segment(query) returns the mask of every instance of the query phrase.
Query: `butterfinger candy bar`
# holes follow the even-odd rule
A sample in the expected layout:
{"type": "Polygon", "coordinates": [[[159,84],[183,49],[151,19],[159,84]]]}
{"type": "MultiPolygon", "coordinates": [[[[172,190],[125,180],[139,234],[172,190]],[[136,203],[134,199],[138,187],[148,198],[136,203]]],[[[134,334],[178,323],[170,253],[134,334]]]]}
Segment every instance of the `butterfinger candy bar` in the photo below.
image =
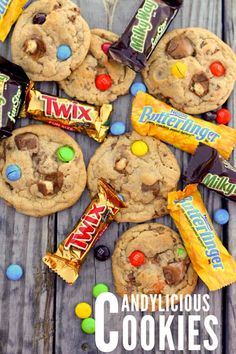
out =
{"type": "Polygon", "coordinates": [[[49,253],[43,258],[43,262],[65,280],[69,284],[73,284],[76,280],[79,274],[81,264],[83,263],[87,255],[96,242],[100,238],[121,208],[125,208],[125,205],[110,185],[106,183],[104,179],[100,179],[98,183],[98,193],[92,200],[77,224],[65,239],[59,246],[57,251],[53,254],[49,253]]]}
{"type": "Polygon", "coordinates": [[[133,102],[132,114],[131,118],[133,127],[139,134],[151,136],[173,145],[178,148],[192,154],[195,152],[200,143],[210,146],[217,150],[225,159],[229,159],[229,158],[236,143],[236,130],[224,125],[217,125],[181,112],[175,109],[163,102],[155,98],[148,94],[139,91],[133,102]]]}
{"type": "Polygon", "coordinates": [[[5,40],[7,36],[10,31],[12,26],[16,21],[22,12],[22,10],[24,6],[27,2],[29,0],[0,0],[0,40],[3,41],[5,40]]]}
{"type": "Polygon", "coordinates": [[[109,129],[109,119],[112,109],[112,105],[108,104],[105,104],[101,107],[97,107],[66,99],[46,94],[30,88],[27,95],[25,107],[27,116],[40,121],[65,129],[86,134],[99,142],[103,141],[108,133],[109,129]]]}
{"type": "Polygon", "coordinates": [[[21,108],[25,99],[26,91],[29,84],[29,79],[21,67],[17,65],[10,62],[4,58],[0,56],[0,139],[11,135],[11,131],[13,130],[21,108]]]}
{"type": "Polygon", "coordinates": [[[112,45],[109,50],[109,53],[112,58],[127,65],[132,69],[136,71],[140,71],[146,66],[147,62],[156,46],[166,31],[172,21],[177,14],[184,0],[144,0],[140,6],[123,34],[119,40],[112,45]]]}
{"type": "Polygon", "coordinates": [[[213,225],[202,200],[196,184],[192,184],[187,186],[183,191],[171,192],[168,196],[168,208],[177,228],[178,228],[183,240],[188,254],[191,260],[193,267],[200,277],[211,291],[215,291],[236,281],[236,263],[235,261],[222,244],[213,227],[213,225]]]}
{"type": "Polygon", "coordinates": [[[205,145],[201,144],[197,149],[195,153],[192,157],[188,166],[186,173],[186,183],[189,184],[197,183],[201,183],[210,189],[215,191],[225,197],[234,201],[236,201],[236,169],[228,162],[221,157],[216,150],[212,148],[205,145]]]}

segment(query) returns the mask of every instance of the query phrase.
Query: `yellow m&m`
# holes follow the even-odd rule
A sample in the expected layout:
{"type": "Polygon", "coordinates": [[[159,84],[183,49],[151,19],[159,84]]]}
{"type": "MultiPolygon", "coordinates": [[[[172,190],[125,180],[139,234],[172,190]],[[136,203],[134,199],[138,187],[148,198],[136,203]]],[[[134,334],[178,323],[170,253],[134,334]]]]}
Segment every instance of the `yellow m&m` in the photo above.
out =
{"type": "Polygon", "coordinates": [[[142,140],[137,140],[133,142],[131,146],[131,151],[135,156],[140,157],[141,157],[147,154],[149,150],[148,145],[142,140]]]}
{"type": "Polygon", "coordinates": [[[82,303],[77,304],[75,308],[75,312],[76,316],[82,319],[84,319],[90,317],[91,313],[92,313],[92,309],[90,305],[87,303],[84,302],[82,303]]]}
{"type": "Polygon", "coordinates": [[[184,78],[186,76],[188,69],[187,65],[184,63],[179,61],[175,63],[174,63],[171,68],[171,72],[173,76],[180,79],[180,78],[184,78]]]}

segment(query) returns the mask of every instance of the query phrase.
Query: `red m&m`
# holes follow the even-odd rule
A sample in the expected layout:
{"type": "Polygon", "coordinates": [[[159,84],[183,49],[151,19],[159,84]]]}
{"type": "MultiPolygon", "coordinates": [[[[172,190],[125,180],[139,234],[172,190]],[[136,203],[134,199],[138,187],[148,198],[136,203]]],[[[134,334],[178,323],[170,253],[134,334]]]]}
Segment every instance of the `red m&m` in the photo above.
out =
{"type": "Polygon", "coordinates": [[[145,263],[145,255],[140,251],[135,251],[131,253],[129,257],[129,260],[132,265],[136,267],[140,266],[145,263]]]}
{"type": "Polygon", "coordinates": [[[96,77],[96,81],[95,82],[97,89],[99,89],[101,91],[105,91],[109,89],[112,85],[112,80],[110,76],[111,75],[105,74],[101,74],[96,77]]]}
{"type": "Polygon", "coordinates": [[[225,67],[221,64],[223,63],[217,62],[215,62],[210,65],[210,69],[213,75],[217,77],[220,77],[224,75],[225,73],[225,67]]]}
{"type": "Polygon", "coordinates": [[[107,43],[103,43],[101,47],[103,51],[106,55],[108,55],[109,49],[112,44],[111,42],[105,42],[107,43]]]}
{"type": "Polygon", "coordinates": [[[231,114],[229,110],[224,108],[223,108],[218,111],[217,112],[216,120],[218,124],[228,124],[230,122],[231,118],[231,114]]]}

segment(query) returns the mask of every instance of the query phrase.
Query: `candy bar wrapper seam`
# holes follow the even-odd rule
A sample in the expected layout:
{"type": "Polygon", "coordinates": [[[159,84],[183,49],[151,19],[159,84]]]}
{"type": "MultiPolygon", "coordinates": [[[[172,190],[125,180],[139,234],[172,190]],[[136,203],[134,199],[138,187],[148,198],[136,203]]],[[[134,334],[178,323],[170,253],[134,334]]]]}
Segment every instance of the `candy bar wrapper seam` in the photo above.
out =
{"type": "Polygon", "coordinates": [[[216,150],[210,147],[203,144],[200,144],[195,153],[191,158],[187,170],[185,174],[185,179],[187,184],[200,183],[212,190],[215,191],[224,197],[234,201],[236,201],[236,169],[228,162],[222,158],[216,150]]]}
{"type": "Polygon", "coordinates": [[[214,148],[227,160],[228,160],[236,143],[236,130],[230,127],[223,125],[217,125],[189,115],[181,112],[148,94],[142,92],[138,92],[133,102],[131,118],[132,124],[135,131],[142,135],[152,136],[167,143],[171,144],[182,150],[192,154],[196,151],[199,143],[203,143],[214,148]]]}
{"type": "Polygon", "coordinates": [[[27,92],[26,98],[25,111],[20,113],[22,118],[28,117],[65,129],[86,134],[90,137],[99,142],[103,142],[109,132],[109,118],[112,111],[112,104],[105,104],[101,107],[97,107],[76,101],[70,100],[65,98],[61,98],[40,92],[31,87],[27,92]]]}
{"type": "Polygon", "coordinates": [[[217,235],[203,202],[199,191],[198,191],[197,184],[189,185],[182,191],[171,192],[168,196],[168,208],[176,226],[177,227],[184,242],[187,251],[192,263],[193,267],[199,276],[211,291],[216,291],[236,281],[236,263],[233,257],[228,252],[221,242],[217,235]]]}
{"type": "Polygon", "coordinates": [[[5,40],[7,36],[10,31],[12,26],[16,21],[22,12],[24,10],[22,9],[27,2],[29,0],[8,0],[7,4],[5,6],[4,13],[0,15],[0,40],[3,41],[5,40]]]}
{"type": "Polygon", "coordinates": [[[64,280],[70,285],[74,283],[78,277],[81,264],[83,263],[88,253],[100,237],[101,237],[120,209],[125,207],[125,205],[117,195],[111,186],[104,180],[100,179],[98,183],[98,193],[92,200],[77,224],[64,240],[60,244],[57,250],[54,254],[49,253],[43,258],[43,262],[60,276],[64,280]]]}

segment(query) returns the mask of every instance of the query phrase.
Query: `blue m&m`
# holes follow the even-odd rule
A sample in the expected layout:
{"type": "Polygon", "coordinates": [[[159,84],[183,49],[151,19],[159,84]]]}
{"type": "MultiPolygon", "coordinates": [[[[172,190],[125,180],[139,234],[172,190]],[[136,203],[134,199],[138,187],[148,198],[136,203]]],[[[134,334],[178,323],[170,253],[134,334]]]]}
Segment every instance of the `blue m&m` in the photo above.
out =
{"type": "Polygon", "coordinates": [[[23,274],[23,270],[21,266],[17,264],[13,264],[9,265],[6,271],[6,275],[9,280],[13,280],[14,281],[20,280],[23,274]]]}
{"type": "Polygon", "coordinates": [[[19,166],[15,164],[10,164],[12,165],[8,165],[5,172],[6,177],[9,181],[14,182],[20,179],[22,174],[21,170],[19,166]]]}
{"type": "Polygon", "coordinates": [[[72,56],[72,51],[69,45],[63,44],[64,45],[60,45],[57,49],[57,56],[58,60],[63,61],[67,60],[68,59],[72,56]]]}
{"type": "Polygon", "coordinates": [[[126,129],[125,127],[125,123],[121,121],[117,121],[117,122],[112,123],[110,127],[110,131],[112,135],[118,136],[124,134],[126,129]]]}
{"type": "Polygon", "coordinates": [[[133,83],[130,89],[131,94],[134,96],[136,96],[136,95],[139,91],[146,92],[147,92],[147,88],[144,84],[139,82],[134,82],[136,83],[133,83]]]}
{"type": "Polygon", "coordinates": [[[219,209],[214,212],[214,220],[217,224],[222,225],[226,225],[224,224],[228,223],[229,219],[230,219],[229,212],[227,210],[223,209],[219,209]]]}

